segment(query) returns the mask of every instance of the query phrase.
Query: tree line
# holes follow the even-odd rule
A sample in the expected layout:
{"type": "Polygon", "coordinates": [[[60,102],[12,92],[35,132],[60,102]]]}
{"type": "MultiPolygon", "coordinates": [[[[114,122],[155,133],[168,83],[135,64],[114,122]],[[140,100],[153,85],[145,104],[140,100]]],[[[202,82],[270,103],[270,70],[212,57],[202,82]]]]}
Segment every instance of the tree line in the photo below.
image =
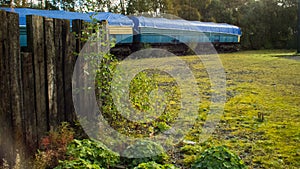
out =
{"type": "Polygon", "coordinates": [[[0,0],[0,5],[3,6],[26,7],[46,9],[61,9],[69,11],[107,11],[129,15],[134,14],[143,13],[151,15],[158,15],[164,13],[172,14],[187,20],[198,20],[208,22],[218,22],[232,24],[241,27],[243,34],[241,40],[243,48],[248,49],[257,49],[296,48],[297,38],[296,40],[297,30],[297,0],[42,0],[38,1],[30,0],[0,0]]]}

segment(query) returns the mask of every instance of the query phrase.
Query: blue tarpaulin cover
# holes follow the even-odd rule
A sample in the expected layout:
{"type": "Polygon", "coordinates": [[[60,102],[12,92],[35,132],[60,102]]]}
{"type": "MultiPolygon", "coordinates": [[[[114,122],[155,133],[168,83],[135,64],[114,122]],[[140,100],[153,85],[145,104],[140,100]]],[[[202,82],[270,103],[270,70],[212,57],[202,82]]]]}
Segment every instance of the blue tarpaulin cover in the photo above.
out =
{"type": "Polygon", "coordinates": [[[133,27],[133,22],[129,18],[125,16],[120,14],[116,14],[108,12],[90,13],[71,12],[56,10],[43,10],[24,8],[13,8],[15,9],[7,8],[0,8],[0,10],[3,10],[18,13],[20,18],[20,25],[22,26],[26,26],[26,15],[35,15],[52,18],[63,19],[73,20],[78,19],[86,21],[91,21],[90,15],[94,14],[94,16],[93,17],[99,21],[106,20],[108,21],[109,25],[120,26],[128,26],[133,27]]]}
{"type": "Polygon", "coordinates": [[[166,29],[183,30],[194,31],[198,31],[198,29],[197,27],[192,25],[192,23],[185,20],[174,20],[163,18],[151,18],[140,16],[138,17],[131,17],[134,23],[134,27],[135,31],[139,31],[139,27],[147,27],[161,29],[166,29]]]}
{"type": "Polygon", "coordinates": [[[109,25],[122,26],[129,26],[133,27],[133,21],[126,16],[121,14],[117,14],[108,12],[101,12],[97,13],[90,13],[94,15],[93,18],[94,18],[100,21],[103,20],[107,20],[109,23],[109,25]]]}
{"type": "Polygon", "coordinates": [[[241,31],[239,27],[223,23],[204,22],[196,21],[189,21],[177,19],[173,20],[172,19],[160,18],[150,18],[141,16],[139,17],[131,17],[131,18],[134,22],[134,28],[136,32],[139,32],[139,28],[142,27],[146,27],[160,29],[165,29],[182,30],[191,31],[204,32],[223,33],[228,34],[241,35],[241,31]]]}
{"type": "Polygon", "coordinates": [[[205,32],[210,32],[223,33],[228,34],[241,35],[241,29],[239,27],[225,23],[219,23],[209,22],[191,21],[192,25],[194,25],[202,31],[205,32]]]}

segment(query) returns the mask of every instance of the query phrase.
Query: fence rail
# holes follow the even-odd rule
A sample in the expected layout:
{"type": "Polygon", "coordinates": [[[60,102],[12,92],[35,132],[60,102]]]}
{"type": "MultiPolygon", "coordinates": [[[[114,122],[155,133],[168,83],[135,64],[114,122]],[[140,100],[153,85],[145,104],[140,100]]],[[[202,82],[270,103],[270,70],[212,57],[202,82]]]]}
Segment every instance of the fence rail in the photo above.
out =
{"type": "Polygon", "coordinates": [[[3,157],[9,161],[14,161],[16,154],[16,150],[31,155],[39,146],[39,140],[52,128],[57,126],[63,121],[73,122],[76,118],[74,114],[74,108],[72,98],[72,86],[71,82],[76,56],[73,52],[79,52],[83,46],[82,42],[75,37],[74,32],[79,36],[83,26],[83,21],[75,20],[72,23],[72,33],[70,27],[70,21],[66,20],[47,18],[32,15],[26,17],[27,39],[28,46],[25,52],[21,51],[19,39],[19,18],[18,14],[0,10],[0,96],[0,162],[3,157]]]}

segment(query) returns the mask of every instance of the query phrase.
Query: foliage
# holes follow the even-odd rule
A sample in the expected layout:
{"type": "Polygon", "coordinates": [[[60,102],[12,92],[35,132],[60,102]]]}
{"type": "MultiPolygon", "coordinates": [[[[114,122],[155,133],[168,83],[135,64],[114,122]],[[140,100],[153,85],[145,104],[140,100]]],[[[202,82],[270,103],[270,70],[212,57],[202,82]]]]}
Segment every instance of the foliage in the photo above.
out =
{"type": "Polygon", "coordinates": [[[166,163],[169,158],[167,154],[164,151],[163,147],[158,144],[154,142],[148,141],[137,141],[136,143],[126,148],[126,149],[122,154],[122,156],[127,157],[124,159],[125,165],[126,163],[129,167],[133,167],[136,166],[141,163],[146,163],[151,161],[159,163],[166,163]]]}
{"type": "Polygon", "coordinates": [[[197,21],[201,19],[201,15],[197,9],[188,5],[182,5],[181,7],[180,5],[180,10],[177,11],[178,16],[187,20],[195,20],[197,21]]]}
{"type": "Polygon", "coordinates": [[[243,161],[236,155],[231,152],[226,148],[222,146],[217,146],[219,147],[215,147],[205,150],[201,155],[190,168],[195,169],[199,168],[202,169],[215,168],[221,168],[226,169],[224,168],[233,169],[242,169],[247,168],[243,161]]]}
{"type": "Polygon", "coordinates": [[[165,165],[157,164],[157,163],[152,161],[152,162],[143,163],[139,164],[136,168],[135,166],[134,169],[178,169],[178,168],[171,164],[163,164],[165,165]]]}
{"type": "Polygon", "coordinates": [[[60,161],[60,165],[56,167],[56,169],[71,168],[88,168],[93,169],[108,168],[111,166],[113,166],[119,162],[119,156],[117,153],[113,152],[106,147],[103,143],[99,142],[100,141],[86,139],[82,140],[77,140],[75,139],[72,143],[68,145],[68,148],[67,153],[68,159],[63,161],[60,161]]]}
{"type": "Polygon", "coordinates": [[[64,122],[57,128],[49,132],[48,136],[43,137],[40,144],[41,148],[36,155],[35,158],[34,168],[38,169],[43,168],[52,168],[58,165],[59,160],[63,160],[66,159],[65,152],[66,154],[67,149],[67,145],[73,140],[74,132],[72,128],[70,127],[68,123],[64,122]]]}
{"type": "Polygon", "coordinates": [[[0,163],[0,169],[22,169],[26,167],[29,168],[30,165],[28,161],[21,161],[21,158],[19,153],[17,151],[17,153],[15,157],[14,165],[12,166],[10,166],[10,165],[6,159],[2,159],[0,163]]]}
{"type": "MultiPolygon", "coordinates": [[[[102,92],[107,91],[102,100],[104,101],[101,108],[103,115],[112,127],[121,133],[136,136],[134,137],[150,136],[157,133],[163,132],[170,129],[170,125],[174,120],[179,110],[180,110],[179,105],[178,87],[172,83],[174,79],[168,82],[160,81],[158,84],[159,78],[157,77],[168,76],[152,70],[146,70],[138,73],[130,82],[128,94],[128,103],[117,99],[121,99],[123,97],[117,97],[125,94],[122,89],[126,84],[121,79],[125,77],[117,77],[118,73],[114,72],[114,85],[110,89],[110,90],[102,89],[102,92]],[[113,100],[111,90],[114,90],[115,100],[113,100]],[[167,86],[160,86],[164,83],[171,83],[167,86]],[[138,120],[135,121],[129,120],[130,118],[138,120]],[[115,104],[118,104],[118,111],[115,104]]],[[[102,78],[97,78],[103,82],[102,78]]]]}
{"type": "Polygon", "coordinates": [[[295,41],[296,35],[297,15],[296,1],[291,1],[291,3],[287,5],[279,5],[279,2],[274,0],[265,0],[263,1],[255,1],[251,2],[247,5],[242,6],[239,12],[240,20],[239,24],[243,29],[244,34],[242,38],[243,45],[248,48],[255,49],[259,49],[263,48],[267,49],[272,48],[292,48],[293,46],[287,44],[295,41]]]}
{"type": "Polygon", "coordinates": [[[0,168],[3,169],[9,169],[10,167],[7,160],[3,159],[2,160],[1,167],[0,168]]]}

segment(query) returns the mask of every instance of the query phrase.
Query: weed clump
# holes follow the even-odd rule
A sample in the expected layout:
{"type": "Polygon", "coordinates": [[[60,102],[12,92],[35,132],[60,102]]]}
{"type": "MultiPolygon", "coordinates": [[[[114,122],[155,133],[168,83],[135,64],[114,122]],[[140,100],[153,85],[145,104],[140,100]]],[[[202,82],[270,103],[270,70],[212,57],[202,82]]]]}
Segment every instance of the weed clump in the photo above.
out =
{"type": "Polygon", "coordinates": [[[71,168],[88,168],[99,169],[110,168],[110,166],[112,166],[116,165],[119,161],[119,155],[116,153],[110,150],[102,143],[98,141],[90,139],[79,140],[75,139],[73,142],[68,145],[68,148],[67,153],[68,159],[63,161],[60,161],[60,165],[55,168],[56,169],[71,168]]]}
{"type": "Polygon", "coordinates": [[[148,141],[138,141],[138,142],[126,148],[127,149],[123,152],[123,156],[126,157],[124,160],[125,163],[131,168],[136,166],[142,163],[145,163],[153,161],[159,163],[164,163],[169,159],[168,155],[164,152],[164,150],[162,146],[154,142],[148,141]]]}
{"type": "Polygon", "coordinates": [[[225,168],[232,169],[245,169],[247,168],[243,161],[236,155],[231,152],[226,148],[223,146],[217,146],[219,147],[215,147],[205,150],[196,161],[192,164],[191,168],[194,169],[218,168],[227,169],[225,168]]]}

